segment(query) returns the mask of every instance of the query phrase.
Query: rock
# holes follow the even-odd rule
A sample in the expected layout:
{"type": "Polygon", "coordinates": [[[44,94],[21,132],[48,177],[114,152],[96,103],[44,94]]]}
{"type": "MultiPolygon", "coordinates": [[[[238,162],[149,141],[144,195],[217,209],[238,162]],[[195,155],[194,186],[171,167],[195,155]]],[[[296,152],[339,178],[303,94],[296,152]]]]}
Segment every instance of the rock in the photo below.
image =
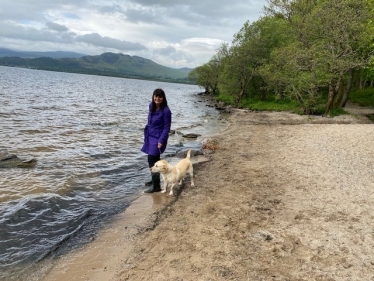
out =
{"type": "Polygon", "coordinates": [[[179,152],[176,153],[176,157],[179,158],[185,158],[186,156],[188,151],[191,150],[190,157],[191,155],[191,158],[196,156],[199,155],[203,155],[203,152],[200,150],[196,150],[188,148],[189,149],[184,149],[179,151],[179,152]]]}
{"type": "Polygon", "coordinates": [[[17,167],[22,168],[34,167],[36,165],[37,161],[36,159],[32,159],[27,161],[22,161],[21,163],[17,164],[17,167]]]}
{"type": "Polygon", "coordinates": [[[229,105],[227,106],[215,106],[215,109],[220,111],[224,113],[232,113],[233,111],[233,107],[229,105]]]}
{"type": "Polygon", "coordinates": [[[196,138],[202,135],[198,134],[190,133],[188,134],[183,134],[182,137],[187,138],[196,138]]]}
{"type": "Polygon", "coordinates": [[[15,155],[13,154],[9,154],[4,156],[0,159],[0,161],[8,161],[13,160],[19,158],[15,155]]]}
{"type": "Polygon", "coordinates": [[[269,241],[274,239],[274,236],[270,233],[264,230],[261,230],[257,232],[252,236],[259,240],[269,241]]]}
{"type": "Polygon", "coordinates": [[[226,107],[224,111],[226,113],[232,113],[233,111],[233,107],[229,105],[229,106],[226,107]]]}
{"type": "Polygon", "coordinates": [[[28,168],[33,167],[36,165],[37,161],[36,159],[32,159],[30,160],[24,161],[19,158],[14,154],[7,154],[9,153],[5,150],[1,150],[0,153],[0,168],[13,168],[17,167],[22,168],[28,168]]]}

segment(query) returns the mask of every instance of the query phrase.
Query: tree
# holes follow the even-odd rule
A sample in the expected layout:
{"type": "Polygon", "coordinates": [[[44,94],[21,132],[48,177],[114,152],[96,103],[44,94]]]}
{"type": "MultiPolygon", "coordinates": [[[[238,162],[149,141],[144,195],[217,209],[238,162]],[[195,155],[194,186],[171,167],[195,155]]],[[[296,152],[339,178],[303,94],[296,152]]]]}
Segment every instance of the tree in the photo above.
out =
{"type": "MultiPolygon", "coordinates": [[[[241,29],[234,37],[230,51],[230,56],[228,56],[220,76],[219,88],[225,93],[234,96],[235,107],[239,105],[245,95],[248,95],[252,85],[256,85],[257,91],[259,82],[263,84],[262,78],[260,72],[261,67],[269,61],[272,50],[284,44],[288,41],[288,33],[280,32],[285,26],[282,21],[273,17],[264,17],[259,20],[251,24],[247,21],[241,29]]],[[[262,91],[261,97],[265,98],[266,91],[262,91]]]]}
{"type": "Polygon", "coordinates": [[[197,67],[191,71],[188,75],[188,79],[191,81],[192,81],[201,87],[205,89],[205,93],[208,93],[210,88],[210,69],[208,64],[204,64],[204,65],[197,67]]]}
{"type": "Polygon", "coordinates": [[[228,47],[228,43],[223,43],[218,50],[216,55],[213,56],[209,62],[201,66],[196,68],[189,73],[188,78],[193,81],[194,81],[200,86],[204,88],[206,93],[210,93],[217,96],[218,90],[218,78],[224,61],[229,54],[228,47]]]}
{"type": "Polygon", "coordinates": [[[315,87],[328,86],[329,92],[326,108],[325,115],[329,115],[334,106],[342,106],[336,101],[343,100],[342,96],[344,92],[344,85],[348,80],[349,75],[353,70],[362,68],[368,63],[370,56],[365,50],[369,46],[371,37],[369,32],[368,25],[370,21],[370,10],[368,6],[368,1],[362,0],[317,0],[315,1],[303,0],[294,1],[290,0],[268,0],[269,4],[267,11],[271,14],[285,19],[289,22],[297,40],[298,56],[295,62],[295,68],[300,70],[298,82],[300,82],[293,85],[302,85],[303,78],[310,72],[313,74],[308,77],[315,77],[316,80],[310,79],[305,80],[310,84],[308,89],[315,89],[315,87]]]}

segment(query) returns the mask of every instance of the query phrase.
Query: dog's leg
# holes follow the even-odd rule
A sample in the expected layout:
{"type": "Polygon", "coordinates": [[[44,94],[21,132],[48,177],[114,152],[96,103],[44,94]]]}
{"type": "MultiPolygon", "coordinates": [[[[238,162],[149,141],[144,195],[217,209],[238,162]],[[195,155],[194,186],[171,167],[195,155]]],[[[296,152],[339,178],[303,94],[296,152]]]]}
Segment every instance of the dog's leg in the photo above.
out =
{"type": "MultiPolygon", "coordinates": [[[[183,181],[184,178],[182,178],[178,181],[180,182],[178,182],[174,185],[179,184],[177,185],[182,185],[183,181]]],[[[177,179],[180,178],[180,172],[181,171],[177,170],[177,179]]]]}
{"type": "Polygon", "coordinates": [[[164,187],[161,191],[161,193],[166,193],[167,189],[167,187],[168,183],[164,180],[164,187]]]}
{"type": "Polygon", "coordinates": [[[173,190],[177,183],[173,183],[171,186],[169,194],[171,196],[173,196],[173,190]]]}
{"type": "Polygon", "coordinates": [[[194,165],[190,164],[189,171],[189,173],[191,181],[191,186],[196,186],[194,185],[193,174],[193,166],[194,165]]]}

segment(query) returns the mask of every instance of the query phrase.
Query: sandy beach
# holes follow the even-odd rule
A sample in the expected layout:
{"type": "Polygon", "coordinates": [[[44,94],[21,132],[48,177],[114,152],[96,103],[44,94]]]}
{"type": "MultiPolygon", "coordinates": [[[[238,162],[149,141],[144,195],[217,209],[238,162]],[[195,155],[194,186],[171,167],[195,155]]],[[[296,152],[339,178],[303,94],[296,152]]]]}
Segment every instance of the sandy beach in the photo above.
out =
{"type": "Polygon", "coordinates": [[[121,281],[158,280],[188,281],[211,280],[321,280],[374,280],[374,141],[374,124],[362,114],[374,114],[374,109],[349,105],[347,109],[352,114],[329,118],[314,116],[302,116],[281,112],[254,112],[243,110],[234,110],[229,119],[231,125],[223,134],[209,137],[219,145],[215,151],[206,151],[207,162],[195,164],[195,187],[191,187],[189,178],[178,188],[176,197],[169,197],[165,194],[140,195],[124,213],[120,214],[84,248],[56,260],[45,276],[44,281],[61,280],[121,281]]]}

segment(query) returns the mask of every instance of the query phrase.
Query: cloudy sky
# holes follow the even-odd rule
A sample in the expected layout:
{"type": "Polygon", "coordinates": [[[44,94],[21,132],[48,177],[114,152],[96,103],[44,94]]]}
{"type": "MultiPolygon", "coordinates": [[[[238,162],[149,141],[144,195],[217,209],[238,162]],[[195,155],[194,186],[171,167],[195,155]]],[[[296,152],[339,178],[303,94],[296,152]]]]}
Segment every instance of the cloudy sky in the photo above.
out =
{"type": "Polygon", "coordinates": [[[105,52],[110,52],[141,56],[166,66],[178,68],[183,67],[194,67],[204,64],[215,54],[218,47],[224,42],[230,43],[235,33],[239,31],[245,21],[255,22],[263,15],[263,7],[267,4],[266,0],[163,0],[8,0],[0,0],[0,47],[23,51],[71,51],[91,55],[98,55],[105,52]]]}

